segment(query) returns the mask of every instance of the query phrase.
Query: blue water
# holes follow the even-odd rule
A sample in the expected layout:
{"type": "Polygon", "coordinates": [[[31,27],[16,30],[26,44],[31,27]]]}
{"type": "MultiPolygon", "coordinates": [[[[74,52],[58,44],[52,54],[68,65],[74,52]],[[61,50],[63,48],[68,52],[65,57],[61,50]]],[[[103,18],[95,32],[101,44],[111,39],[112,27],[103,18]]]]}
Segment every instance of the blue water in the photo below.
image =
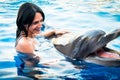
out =
{"type": "MultiPolygon", "coordinates": [[[[7,79],[8,80],[18,75],[16,73],[16,68],[14,64],[14,60],[13,58],[16,53],[14,48],[15,38],[16,26],[15,22],[17,14],[18,9],[21,4],[28,1],[36,4],[40,6],[43,10],[45,12],[46,18],[45,22],[49,25],[55,27],[53,28],[58,28],[70,30],[72,32],[82,31],[92,29],[101,29],[108,33],[113,30],[119,28],[120,28],[120,0],[0,0],[0,80],[3,80],[7,79]]],[[[39,64],[43,64],[46,63],[49,68],[44,68],[46,69],[40,68],[44,72],[47,74],[40,75],[38,75],[42,77],[39,79],[54,79],[59,80],[57,79],[68,80],[119,80],[120,78],[120,68],[118,67],[108,67],[94,64],[90,63],[89,64],[85,63],[86,64],[82,63],[80,65],[76,65],[69,62],[65,61],[64,57],[56,51],[50,42],[44,39],[44,43],[39,53],[42,57],[41,63],[39,64]]],[[[119,37],[111,42],[107,45],[110,49],[111,48],[120,52],[120,37],[119,37]]]]}

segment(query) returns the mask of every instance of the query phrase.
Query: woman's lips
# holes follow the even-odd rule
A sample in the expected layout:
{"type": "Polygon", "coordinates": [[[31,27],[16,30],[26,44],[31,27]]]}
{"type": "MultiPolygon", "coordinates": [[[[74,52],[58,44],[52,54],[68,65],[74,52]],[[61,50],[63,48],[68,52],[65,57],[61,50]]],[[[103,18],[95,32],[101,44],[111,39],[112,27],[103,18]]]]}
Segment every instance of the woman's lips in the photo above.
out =
{"type": "Polygon", "coordinates": [[[34,30],[39,31],[40,31],[40,28],[37,28],[34,30]]]}

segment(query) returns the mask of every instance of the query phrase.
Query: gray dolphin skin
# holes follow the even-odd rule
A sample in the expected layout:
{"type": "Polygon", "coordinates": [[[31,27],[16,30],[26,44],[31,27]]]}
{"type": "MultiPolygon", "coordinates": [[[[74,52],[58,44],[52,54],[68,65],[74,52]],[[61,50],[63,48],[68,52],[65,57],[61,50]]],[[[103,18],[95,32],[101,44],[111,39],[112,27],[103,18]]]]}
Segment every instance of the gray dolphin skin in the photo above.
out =
{"type": "Polygon", "coordinates": [[[119,36],[120,36],[120,29],[118,29],[110,33],[105,35],[105,32],[101,30],[94,30],[84,33],[86,34],[81,35],[70,43],[66,45],[59,45],[55,44],[55,48],[63,54],[68,57],[72,59],[76,59],[78,60],[86,58],[89,54],[90,56],[90,53],[92,53],[105,46],[106,46],[106,44],[119,36]]]}

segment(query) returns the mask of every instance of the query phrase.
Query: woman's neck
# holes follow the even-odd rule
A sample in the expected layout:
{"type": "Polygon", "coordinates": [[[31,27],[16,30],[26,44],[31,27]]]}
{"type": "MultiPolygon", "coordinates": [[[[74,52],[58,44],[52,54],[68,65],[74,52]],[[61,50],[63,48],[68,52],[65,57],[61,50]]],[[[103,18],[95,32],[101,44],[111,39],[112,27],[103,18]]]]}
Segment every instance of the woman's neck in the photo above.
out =
{"type": "Polygon", "coordinates": [[[28,37],[30,38],[34,38],[35,36],[32,34],[28,33],[28,37]]]}

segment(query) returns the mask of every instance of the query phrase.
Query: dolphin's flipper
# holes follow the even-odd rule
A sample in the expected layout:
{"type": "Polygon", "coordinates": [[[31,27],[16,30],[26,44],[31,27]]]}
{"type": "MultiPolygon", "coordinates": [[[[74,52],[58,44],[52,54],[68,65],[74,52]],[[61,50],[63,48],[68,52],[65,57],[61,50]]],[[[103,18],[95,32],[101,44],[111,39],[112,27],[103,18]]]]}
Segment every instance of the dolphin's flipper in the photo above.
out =
{"type": "Polygon", "coordinates": [[[119,36],[120,36],[120,29],[119,29],[117,30],[116,30],[106,35],[105,36],[105,32],[101,30],[93,30],[86,33],[82,35],[81,35],[73,41],[70,43],[66,45],[59,45],[55,44],[56,49],[66,56],[73,59],[77,59],[77,60],[86,58],[89,54],[94,52],[99,49],[105,46],[106,44],[119,36]]]}

